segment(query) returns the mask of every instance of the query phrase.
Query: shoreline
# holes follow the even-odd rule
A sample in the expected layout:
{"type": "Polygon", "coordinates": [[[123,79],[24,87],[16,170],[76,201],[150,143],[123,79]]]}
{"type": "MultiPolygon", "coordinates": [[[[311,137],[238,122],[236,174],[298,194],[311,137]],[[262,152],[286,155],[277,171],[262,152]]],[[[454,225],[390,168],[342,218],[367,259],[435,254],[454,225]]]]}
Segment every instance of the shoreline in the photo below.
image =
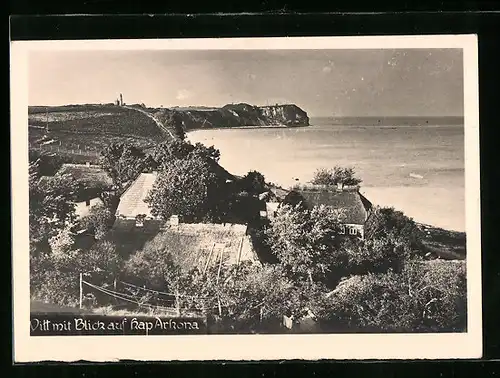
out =
{"type": "Polygon", "coordinates": [[[260,126],[251,125],[247,126],[224,127],[222,127],[197,128],[184,131],[187,134],[192,132],[201,131],[224,130],[237,130],[258,129],[288,129],[308,127],[313,126],[311,125],[299,125],[295,126],[279,125],[270,125],[260,126]]]}

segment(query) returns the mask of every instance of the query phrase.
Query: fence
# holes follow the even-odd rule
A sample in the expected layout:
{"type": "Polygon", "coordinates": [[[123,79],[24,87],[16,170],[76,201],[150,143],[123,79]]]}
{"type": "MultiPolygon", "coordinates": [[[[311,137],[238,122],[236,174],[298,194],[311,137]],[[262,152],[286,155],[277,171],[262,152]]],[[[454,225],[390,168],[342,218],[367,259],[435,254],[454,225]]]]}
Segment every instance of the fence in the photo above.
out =
{"type": "Polygon", "coordinates": [[[80,308],[84,308],[84,287],[88,289],[92,292],[97,292],[113,301],[115,306],[119,304],[136,308],[174,314],[180,316],[181,312],[194,313],[205,313],[205,306],[204,301],[208,298],[197,296],[188,296],[180,294],[162,292],[139,286],[126,282],[115,280],[113,284],[113,290],[108,287],[95,285],[83,279],[83,274],[80,274],[80,308]],[[194,303],[199,305],[188,307],[184,306],[180,303],[194,303]],[[121,290],[117,288],[121,285],[121,290]]]}
{"type": "Polygon", "coordinates": [[[29,147],[30,150],[35,150],[43,152],[51,152],[67,154],[87,156],[97,158],[99,157],[99,152],[94,150],[90,150],[77,148],[68,148],[63,146],[57,145],[52,145],[48,144],[46,145],[42,145],[30,144],[29,147]]]}

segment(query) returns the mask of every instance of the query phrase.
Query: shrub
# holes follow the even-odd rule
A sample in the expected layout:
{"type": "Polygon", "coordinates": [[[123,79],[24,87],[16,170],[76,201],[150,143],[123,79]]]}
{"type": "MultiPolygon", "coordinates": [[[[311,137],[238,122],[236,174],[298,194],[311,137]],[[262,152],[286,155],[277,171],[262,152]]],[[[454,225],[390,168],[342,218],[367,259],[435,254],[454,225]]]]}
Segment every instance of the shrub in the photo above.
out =
{"type": "Polygon", "coordinates": [[[388,236],[384,238],[371,240],[365,240],[350,238],[346,238],[342,240],[342,244],[340,248],[341,253],[345,254],[346,258],[345,275],[373,273],[382,273],[386,272],[390,269],[397,271],[401,270],[405,260],[406,256],[404,252],[406,245],[404,241],[393,237],[388,236]]]}
{"type": "Polygon", "coordinates": [[[461,262],[445,262],[439,261],[427,262],[413,261],[407,263],[401,273],[390,272],[379,274],[371,274],[354,276],[340,283],[338,287],[334,290],[330,299],[331,311],[329,318],[337,327],[354,331],[413,332],[460,332],[466,330],[466,291],[465,264],[461,262]]]}

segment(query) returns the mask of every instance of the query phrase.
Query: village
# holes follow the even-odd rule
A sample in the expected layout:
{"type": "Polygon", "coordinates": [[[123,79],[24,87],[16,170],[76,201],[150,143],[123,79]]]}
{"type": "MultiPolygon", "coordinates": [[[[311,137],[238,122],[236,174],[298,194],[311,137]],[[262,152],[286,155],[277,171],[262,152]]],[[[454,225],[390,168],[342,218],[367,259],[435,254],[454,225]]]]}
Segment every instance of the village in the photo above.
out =
{"type": "MultiPolygon", "coordinates": [[[[426,241],[431,233],[396,210],[378,208],[360,193],[360,180],[351,167],[317,168],[312,181],[284,188],[268,183],[261,172],[251,171],[244,176],[233,175],[218,164],[220,153],[214,146],[193,145],[182,136],[168,132],[169,138],[146,152],[128,143],[112,143],[100,152],[99,162],[71,163],[62,161],[48,173],[39,168],[55,155],[37,154],[30,164],[30,224],[32,247],[32,303],[52,304],[100,313],[165,313],[178,316],[205,316],[212,319],[216,332],[322,332],[327,330],[401,328],[398,319],[386,320],[387,324],[362,320],[365,314],[354,314],[359,294],[355,290],[360,281],[372,279],[378,273],[389,291],[406,290],[400,280],[412,264],[427,262],[424,269],[449,270],[454,279],[460,279],[463,265],[440,263],[440,248],[432,249],[426,241]]],[[[422,327],[447,329],[462,326],[462,318],[449,325],[440,318],[422,327]]],[[[429,314],[437,311],[435,301],[425,300],[416,312],[429,314]]],[[[121,94],[114,106],[125,107],[121,94]]],[[[379,313],[390,311],[383,300],[379,313]]],[[[426,281],[434,276],[426,273],[418,279],[426,281]]]]}

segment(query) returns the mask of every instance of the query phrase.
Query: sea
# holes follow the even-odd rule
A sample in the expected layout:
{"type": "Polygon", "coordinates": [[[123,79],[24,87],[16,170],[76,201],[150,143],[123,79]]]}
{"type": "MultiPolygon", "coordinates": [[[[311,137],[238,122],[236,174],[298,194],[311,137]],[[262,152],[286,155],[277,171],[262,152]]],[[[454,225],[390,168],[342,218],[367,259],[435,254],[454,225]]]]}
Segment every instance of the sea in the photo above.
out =
{"type": "Polygon", "coordinates": [[[459,122],[434,124],[426,123],[418,125],[402,122],[384,122],[380,125],[369,122],[349,120],[349,125],[332,118],[310,118],[311,126],[291,128],[247,128],[196,130],[188,133],[188,139],[192,142],[200,142],[206,145],[213,145],[221,151],[220,164],[233,174],[242,175],[253,169],[261,172],[267,180],[286,188],[298,183],[307,183],[318,168],[332,168],[336,166],[353,167],[357,175],[362,181],[360,191],[375,205],[396,208],[419,222],[456,231],[465,231],[465,178],[464,155],[464,124],[459,122]]]}

